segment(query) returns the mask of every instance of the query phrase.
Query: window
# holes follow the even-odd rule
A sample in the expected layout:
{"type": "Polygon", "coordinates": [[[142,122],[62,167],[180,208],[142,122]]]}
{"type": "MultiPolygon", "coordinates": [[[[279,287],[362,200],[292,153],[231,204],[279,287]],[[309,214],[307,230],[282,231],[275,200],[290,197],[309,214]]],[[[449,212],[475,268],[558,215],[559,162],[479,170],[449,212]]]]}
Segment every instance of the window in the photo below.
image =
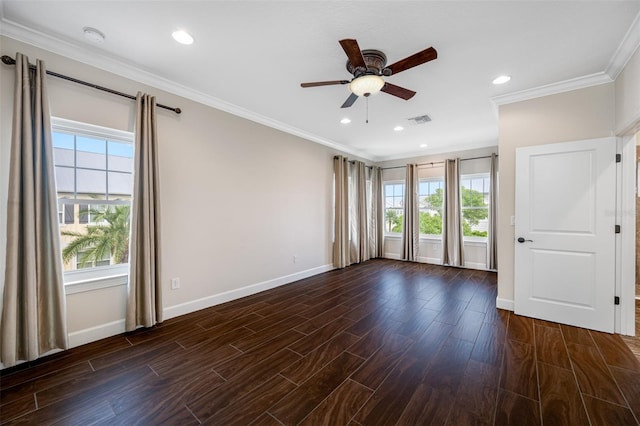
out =
{"type": "Polygon", "coordinates": [[[487,237],[488,233],[488,219],[489,197],[489,173],[482,173],[484,174],[462,175],[460,180],[462,220],[463,228],[463,235],[467,237],[487,237]]]}
{"type": "Polygon", "coordinates": [[[97,275],[91,275],[90,279],[114,275],[113,265],[125,265],[128,261],[131,198],[133,190],[133,133],[126,132],[54,118],[52,124],[54,162],[58,200],[58,210],[65,282],[69,282],[68,276],[78,270],[83,270],[83,279],[87,279],[86,270],[95,269],[97,275]]]}
{"type": "Polygon", "coordinates": [[[385,181],[384,186],[385,210],[385,231],[388,233],[401,233],[403,225],[404,191],[405,185],[404,183],[386,183],[385,181]]]}
{"type": "Polygon", "coordinates": [[[76,269],[81,269],[98,267],[103,266],[110,266],[111,256],[109,252],[103,254],[102,259],[97,259],[93,256],[91,256],[90,252],[84,251],[79,251],[76,257],[76,269]]]}
{"type": "Polygon", "coordinates": [[[418,187],[419,197],[419,224],[420,234],[433,235],[442,235],[442,214],[444,195],[444,181],[440,178],[435,179],[421,180],[418,187]]]}

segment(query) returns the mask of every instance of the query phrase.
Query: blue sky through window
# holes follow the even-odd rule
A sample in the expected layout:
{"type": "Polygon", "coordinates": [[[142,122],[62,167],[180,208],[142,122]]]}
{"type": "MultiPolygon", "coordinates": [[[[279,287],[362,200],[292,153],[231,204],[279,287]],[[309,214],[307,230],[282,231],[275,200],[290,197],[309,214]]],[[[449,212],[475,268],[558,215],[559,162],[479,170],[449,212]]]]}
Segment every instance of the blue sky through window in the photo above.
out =
{"type": "MultiPolygon", "coordinates": [[[[81,136],[78,136],[75,141],[78,151],[88,152],[102,154],[106,154],[107,147],[108,149],[109,155],[133,158],[133,145],[129,143],[118,142],[81,136]]],[[[53,132],[53,147],[74,150],[74,135],[65,133],[53,132]]]]}

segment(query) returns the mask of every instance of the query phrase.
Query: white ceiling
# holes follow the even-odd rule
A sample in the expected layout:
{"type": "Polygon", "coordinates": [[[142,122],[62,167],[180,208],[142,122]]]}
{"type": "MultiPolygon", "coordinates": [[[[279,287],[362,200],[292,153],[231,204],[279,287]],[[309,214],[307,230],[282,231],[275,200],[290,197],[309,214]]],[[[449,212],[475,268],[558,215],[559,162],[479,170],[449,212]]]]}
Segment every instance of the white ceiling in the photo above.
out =
{"type": "Polygon", "coordinates": [[[514,99],[612,80],[636,47],[640,0],[610,1],[290,1],[286,2],[264,1],[0,1],[0,33],[234,113],[373,160],[389,159],[497,145],[497,117],[494,97],[514,99]],[[390,64],[432,45],[438,52],[438,59],[387,78],[389,82],[418,92],[409,102],[384,93],[369,98],[369,124],[365,123],[367,102],[361,98],[350,109],[339,108],[350,93],[345,85],[301,89],[300,82],[350,79],[345,67],[346,57],[337,40],[355,37],[362,48],[383,50],[390,64]],[[178,28],[188,30],[196,40],[192,46],[182,46],[172,40],[171,32],[178,28]],[[83,38],[84,26],[96,27],[107,36],[104,43],[97,45],[83,38]],[[511,83],[494,87],[490,81],[502,73],[512,75],[511,83]],[[428,113],[434,121],[419,126],[406,119],[428,113]],[[348,126],[339,123],[344,116],[353,120],[348,126]],[[392,130],[397,124],[406,127],[401,133],[392,130]]]}

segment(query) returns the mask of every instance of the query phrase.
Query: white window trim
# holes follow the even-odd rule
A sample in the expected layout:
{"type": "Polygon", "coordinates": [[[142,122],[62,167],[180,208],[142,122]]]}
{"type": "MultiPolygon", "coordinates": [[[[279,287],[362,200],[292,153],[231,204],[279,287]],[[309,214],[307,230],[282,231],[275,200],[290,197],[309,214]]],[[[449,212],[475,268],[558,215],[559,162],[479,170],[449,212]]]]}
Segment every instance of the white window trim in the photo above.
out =
{"type": "MultiPolygon", "coordinates": [[[[129,263],[125,264],[119,264],[80,270],[68,271],[63,273],[63,279],[65,290],[65,294],[75,294],[83,292],[118,286],[127,285],[128,283],[129,263]]],[[[51,127],[53,131],[107,139],[113,141],[133,143],[134,139],[134,133],[66,119],[55,117],[51,117],[51,127]]]]}
{"type": "MultiPolygon", "coordinates": [[[[390,184],[390,185],[401,184],[405,185],[406,184],[405,180],[392,180],[390,181],[383,181],[383,199],[386,198],[385,195],[384,191],[385,185],[390,184]]],[[[398,238],[398,239],[402,237],[402,232],[396,232],[386,231],[386,225],[384,228],[384,236],[387,237],[398,238]]],[[[387,208],[385,203],[384,211],[386,217],[386,212],[387,208]]],[[[403,204],[404,202],[404,192],[403,194],[403,204]]]]}
{"type": "Polygon", "coordinates": [[[65,294],[74,294],[78,293],[128,284],[129,264],[118,264],[115,265],[70,271],[64,273],[65,294]]]}
{"type": "MultiPolygon", "coordinates": [[[[481,243],[485,245],[488,244],[488,237],[468,236],[463,236],[463,242],[476,243],[470,245],[480,245],[481,243]]],[[[490,177],[490,172],[481,172],[479,173],[466,174],[460,176],[460,180],[467,179],[473,180],[474,179],[490,177]]],[[[488,204],[487,207],[474,206],[472,207],[461,207],[461,214],[462,210],[469,209],[471,210],[476,209],[486,208],[490,209],[491,208],[488,204]]]]}

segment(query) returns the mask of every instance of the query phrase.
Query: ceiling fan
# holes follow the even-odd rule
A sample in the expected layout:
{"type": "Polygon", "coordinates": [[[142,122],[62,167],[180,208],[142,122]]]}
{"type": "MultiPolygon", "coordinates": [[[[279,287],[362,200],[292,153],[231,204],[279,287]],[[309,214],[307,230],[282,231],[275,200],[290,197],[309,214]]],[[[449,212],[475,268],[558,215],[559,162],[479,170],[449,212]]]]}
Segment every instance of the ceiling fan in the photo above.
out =
{"type": "Polygon", "coordinates": [[[432,46],[426,49],[394,63],[386,67],[386,54],[378,50],[361,50],[355,39],[344,39],[339,41],[348,58],[346,68],[354,77],[350,80],[341,80],[301,83],[302,88],[331,85],[348,84],[351,94],[340,108],[350,107],[361,96],[367,97],[381,91],[406,100],[412,98],[416,92],[384,81],[383,76],[387,77],[433,60],[437,58],[437,52],[432,46]]]}

